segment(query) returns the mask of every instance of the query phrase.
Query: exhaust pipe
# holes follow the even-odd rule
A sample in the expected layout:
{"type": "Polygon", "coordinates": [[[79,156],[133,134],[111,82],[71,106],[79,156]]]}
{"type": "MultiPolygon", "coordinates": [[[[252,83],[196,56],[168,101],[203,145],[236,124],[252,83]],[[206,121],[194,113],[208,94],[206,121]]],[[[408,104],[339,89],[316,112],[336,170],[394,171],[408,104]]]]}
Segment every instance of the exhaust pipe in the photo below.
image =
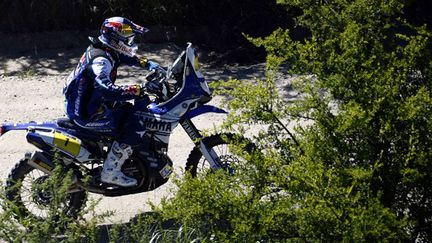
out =
{"type": "MultiPolygon", "coordinates": [[[[50,176],[54,175],[53,171],[55,167],[54,163],[44,155],[41,152],[35,151],[30,155],[29,154],[28,164],[34,168],[42,171],[50,176]]],[[[72,183],[73,186],[68,191],[68,193],[72,193],[84,190],[86,188],[82,181],[78,179],[76,175],[74,175],[72,183]]]]}
{"type": "MultiPolygon", "coordinates": [[[[42,171],[50,176],[54,174],[53,171],[55,167],[54,163],[39,151],[35,151],[29,156],[28,163],[28,164],[34,168],[42,171]]],[[[75,176],[74,176],[72,184],[76,186],[71,187],[68,193],[72,193],[84,190],[89,190],[87,191],[97,193],[101,194],[105,194],[107,192],[105,189],[101,189],[96,187],[86,185],[80,180],[75,176]]]]}
{"type": "Polygon", "coordinates": [[[34,151],[30,156],[29,161],[28,159],[28,164],[34,168],[40,170],[49,175],[53,175],[53,171],[55,166],[54,163],[40,152],[38,151],[34,151]]]}

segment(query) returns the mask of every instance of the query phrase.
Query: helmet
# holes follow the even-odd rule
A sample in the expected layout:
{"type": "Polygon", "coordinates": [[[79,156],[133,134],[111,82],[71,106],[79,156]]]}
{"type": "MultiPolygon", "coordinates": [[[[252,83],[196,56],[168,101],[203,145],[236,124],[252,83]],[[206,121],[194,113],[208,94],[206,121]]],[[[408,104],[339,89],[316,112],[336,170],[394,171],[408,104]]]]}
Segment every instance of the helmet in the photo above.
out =
{"type": "Polygon", "coordinates": [[[138,48],[134,40],[135,35],[137,34],[141,35],[149,31],[148,29],[138,25],[134,23],[128,19],[121,17],[111,17],[104,21],[101,27],[101,35],[98,37],[101,42],[112,49],[128,56],[132,56],[135,55],[138,48]]]}

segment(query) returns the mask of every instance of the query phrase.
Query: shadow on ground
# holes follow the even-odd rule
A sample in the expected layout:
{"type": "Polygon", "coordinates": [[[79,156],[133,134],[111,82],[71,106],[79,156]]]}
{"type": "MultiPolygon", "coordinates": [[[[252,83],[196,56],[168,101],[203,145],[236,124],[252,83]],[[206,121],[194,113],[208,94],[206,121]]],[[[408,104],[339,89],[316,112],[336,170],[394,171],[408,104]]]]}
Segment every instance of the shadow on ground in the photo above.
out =
{"type": "Polygon", "coordinates": [[[128,229],[134,231],[134,238],[141,233],[142,237],[141,240],[144,240],[146,238],[151,238],[159,234],[162,234],[162,231],[173,231],[178,232],[181,227],[182,226],[174,222],[174,220],[167,220],[160,222],[150,221],[157,217],[157,214],[153,212],[145,212],[131,219],[129,222],[121,224],[108,224],[102,225],[98,227],[99,233],[98,243],[104,243],[113,242],[114,238],[117,241],[124,242],[130,240],[131,236],[127,236],[124,234],[128,234],[128,229]],[[141,226],[143,228],[136,229],[137,226],[141,226]]]}
{"type": "MultiPolygon", "coordinates": [[[[52,75],[68,73],[75,67],[79,59],[89,44],[89,42],[83,42],[81,47],[39,50],[37,49],[14,53],[6,53],[0,54],[0,75],[8,76],[23,75],[52,75]]],[[[141,55],[142,54],[163,63],[171,58],[176,56],[176,54],[181,52],[175,44],[169,43],[164,44],[150,44],[142,47],[141,55]]]]}
{"type": "MultiPolygon", "coordinates": [[[[0,52],[0,76],[22,76],[45,75],[56,75],[67,76],[69,72],[73,70],[89,43],[84,41],[80,47],[72,47],[40,50],[36,48],[19,51],[0,52]]],[[[226,80],[232,78],[250,80],[257,78],[261,80],[264,76],[264,64],[242,65],[232,63],[228,60],[224,61],[224,56],[202,49],[196,45],[199,57],[202,64],[202,72],[208,81],[213,81],[226,80]]],[[[186,42],[183,47],[177,44],[168,42],[159,44],[146,44],[140,46],[140,54],[165,66],[170,65],[186,46],[186,42]]],[[[119,68],[119,79],[133,77],[138,77],[145,73],[142,69],[124,66],[119,68]]]]}
{"type": "MultiPolygon", "coordinates": [[[[118,242],[132,242],[136,241],[143,242],[189,242],[198,240],[200,242],[200,238],[211,232],[206,231],[211,228],[216,228],[228,231],[231,227],[227,221],[222,219],[209,223],[209,225],[202,225],[199,230],[192,228],[185,228],[174,220],[167,220],[159,221],[159,215],[154,212],[147,212],[140,214],[130,220],[130,222],[122,224],[102,225],[98,227],[99,233],[97,243],[118,242]]],[[[204,217],[201,222],[208,222],[204,217]]]]}

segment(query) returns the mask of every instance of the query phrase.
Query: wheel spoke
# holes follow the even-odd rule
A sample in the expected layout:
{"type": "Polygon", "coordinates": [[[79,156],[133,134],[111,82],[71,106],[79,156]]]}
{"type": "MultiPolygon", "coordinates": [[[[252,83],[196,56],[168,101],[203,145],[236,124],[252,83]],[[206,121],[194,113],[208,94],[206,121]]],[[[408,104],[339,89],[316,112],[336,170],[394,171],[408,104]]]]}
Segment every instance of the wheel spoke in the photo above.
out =
{"type": "MultiPolygon", "coordinates": [[[[46,181],[48,175],[42,171],[35,169],[28,164],[27,157],[18,163],[11,172],[8,180],[11,182],[7,184],[6,192],[7,196],[20,210],[20,215],[25,217],[30,216],[36,219],[44,220],[48,217],[50,206],[52,202],[53,192],[51,188],[42,188],[42,184],[46,181]]],[[[75,208],[74,212],[79,212],[84,202],[85,192],[83,191],[68,195],[58,206],[60,211],[68,211],[72,208],[75,208]]]]}
{"type": "MultiPolygon", "coordinates": [[[[241,166],[244,160],[239,157],[230,151],[229,145],[225,142],[212,146],[209,146],[208,149],[212,149],[214,153],[218,158],[219,161],[224,168],[228,170],[232,173],[234,168],[233,167],[241,166]]],[[[210,169],[210,164],[204,156],[202,156],[198,162],[197,166],[196,164],[197,174],[203,173],[207,173],[205,172],[210,169]]]]}

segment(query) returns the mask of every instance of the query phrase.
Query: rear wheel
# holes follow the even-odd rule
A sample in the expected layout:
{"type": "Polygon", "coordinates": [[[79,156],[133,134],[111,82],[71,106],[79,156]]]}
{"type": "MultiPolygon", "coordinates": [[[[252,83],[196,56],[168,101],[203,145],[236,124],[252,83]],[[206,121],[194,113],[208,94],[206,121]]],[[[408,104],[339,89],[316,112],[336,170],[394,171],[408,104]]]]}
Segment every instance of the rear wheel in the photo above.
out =
{"type": "MultiPolygon", "coordinates": [[[[28,164],[28,156],[18,162],[9,174],[6,186],[6,197],[17,207],[19,214],[15,215],[19,218],[31,217],[35,219],[42,220],[46,219],[53,201],[53,197],[55,188],[49,189],[41,187],[50,176],[40,170],[34,168],[28,164]]],[[[76,218],[79,212],[82,208],[85,202],[86,195],[86,191],[76,191],[78,192],[69,193],[60,204],[62,206],[61,211],[72,218],[76,218]]]]}
{"type": "MultiPolygon", "coordinates": [[[[206,145],[207,149],[212,150],[217,157],[217,161],[221,167],[230,173],[235,173],[235,171],[247,161],[236,153],[233,153],[231,146],[242,145],[245,152],[250,153],[253,151],[254,145],[248,140],[242,137],[237,136],[233,134],[217,134],[209,137],[203,138],[202,142],[206,145]]],[[[207,160],[203,155],[198,147],[195,147],[190,154],[187,161],[186,166],[186,170],[190,171],[191,175],[195,177],[198,174],[207,173],[210,169],[210,164],[207,160]]]]}

